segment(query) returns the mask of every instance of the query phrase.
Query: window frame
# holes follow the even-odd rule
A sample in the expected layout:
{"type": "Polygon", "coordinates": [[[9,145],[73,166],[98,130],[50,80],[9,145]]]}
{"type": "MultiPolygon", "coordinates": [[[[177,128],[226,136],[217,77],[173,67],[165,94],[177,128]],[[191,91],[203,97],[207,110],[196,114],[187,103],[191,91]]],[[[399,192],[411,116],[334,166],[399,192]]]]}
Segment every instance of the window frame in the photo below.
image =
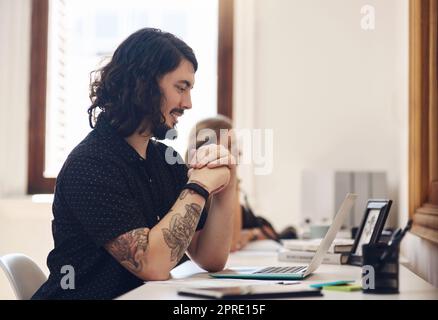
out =
{"type": "MultiPolygon", "coordinates": [[[[46,105],[47,75],[48,35],[49,0],[32,0],[31,31],[30,85],[29,94],[29,127],[28,164],[28,181],[27,194],[54,193],[55,178],[47,178],[43,176],[45,162],[46,105]]],[[[232,118],[233,76],[233,50],[234,0],[219,0],[218,33],[218,85],[217,91],[218,113],[232,118]]]]}
{"type": "Polygon", "coordinates": [[[410,0],[409,12],[410,17],[409,56],[410,67],[409,84],[409,216],[413,221],[412,233],[438,245],[438,115],[438,94],[436,88],[438,83],[437,76],[438,71],[437,56],[438,34],[437,30],[438,22],[438,0],[410,0]]]}

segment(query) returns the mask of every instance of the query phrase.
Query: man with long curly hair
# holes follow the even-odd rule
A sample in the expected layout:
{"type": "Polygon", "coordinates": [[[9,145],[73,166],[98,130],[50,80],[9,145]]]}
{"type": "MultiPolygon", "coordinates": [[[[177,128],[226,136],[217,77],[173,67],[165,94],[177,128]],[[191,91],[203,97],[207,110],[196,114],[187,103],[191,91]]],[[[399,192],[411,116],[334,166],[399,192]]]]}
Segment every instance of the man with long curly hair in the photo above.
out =
{"type": "Polygon", "coordinates": [[[57,178],[54,198],[52,227],[54,246],[47,259],[50,275],[48,279],[34,295],[33,299],[112,299],[141,285],[148,280],[168,280],[171,271],[186,253],[200,266],[209,271],[222,270],[227,260],[231,241],[232,215],[230,204],[234,203],[236,181],[234,159],[224,147],[212,146],[201,148],[193,155],[190,172],[176,152],[158,141],[168,136],[184,113],[192,108],[190,93],[192,89],[198,64],[192,49],[174,35],[155,29],[144,28],[129,36],[116,50],[110,62],[96,73],[90,87],[92,104],[88,110],[90,124],[94,129],[69,155],[57,178]],[[179,161],[168,161],[169,153],[179,161]],[[204,208],[208,198],[211,204],[209,209],[204,208]]]}

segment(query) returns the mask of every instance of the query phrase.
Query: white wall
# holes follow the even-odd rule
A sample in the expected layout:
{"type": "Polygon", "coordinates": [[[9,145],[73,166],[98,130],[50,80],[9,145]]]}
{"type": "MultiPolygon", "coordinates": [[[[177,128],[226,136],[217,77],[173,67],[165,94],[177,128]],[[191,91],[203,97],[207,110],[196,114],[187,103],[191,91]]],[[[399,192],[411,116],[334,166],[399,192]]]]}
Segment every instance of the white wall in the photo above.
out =
{"type": "MultiPolygon", "coordinates": [[[[11,253],[19,252],[32,258],[40,267],[47,276],[49,273],[46,263],[47,256],[49,252],[53,247],[53,241],[51,231],[51,222],[52,218],[51,209],[51,204],[47,203],[33,203],[30,198],[17,198],[13,199],[0,199],[0,256],[11,253]]],[[[14,299],[14,295],[7,278],[0,268],[0,300],[5,299],[14,299]]]]}
{"type": "MultiPolygon", "coordinates": [[[[390,196],[395,202],[390,223],[404,226],[408,219],[408,79],[409,25],[407,0],[366,1],[356,0],[236,0],[234,100],[235,124],[237,128],[251,128],[274,129],[274,171],[267,176],[255,176],[252,166],[241,166],[240,171],[244,188],[249,194],[257,213],[268,217],[277,228],[300,223],[300,190],[301,172],[306,169],[325,170],[382,170],[387,172],[390,196]],[[363,5],[374,5],[376,22],[374,31],[363,31],[360,26],[362,16],[360,12],[363,5]]],[[[402,252],[408,258],[411,269],[438,287],[438,247],[409,233],[403,243],[402,252]]]]}
{"type": "MultiPolygon", "coordinates": [[[[352,0],[314,0],[308,1],[290,0],[250,1],[237,1],[236,26],[236,72],[251,72],[251,79],[242,74],[236,74],[236,123],[237,127],[274,128],[274,166],[271,175],[249,177],[254,183],[254,187],[249,186],[252,196],[252,201],[260,213],[266,215],[280,228],[291,223],[298,224],[300,220],[300,190],[301,172],[306,169],[373,170],[387,172],[390,195],[397,205],[399,201],[401,164],[407,156],[404,149],[407,113],[407,72],[408,2],[404,0],[370,1],[352,0]],[[376,21],[375,30],[365,31],[361,28],[361,7],[366,4],[375,6],[376,21]],[[250,51],[242,42],[252,46],[250,51]],[[252,113],[248,121],[249,109],[252,113]]],[[[399,206],[395,205],[393,212],[398,213],[399,206]]],[[[250,175],[246,169],[244,180],[250,175]]]]}
{"type": "Polygon", "coordinates": [[[20,195],[25,193],[27,185],[27,161],[28,139],[28,110],[30,51],[30,30],[31,0],[0,0],[0,7],[0,133],[0,197],[20,195]]]}

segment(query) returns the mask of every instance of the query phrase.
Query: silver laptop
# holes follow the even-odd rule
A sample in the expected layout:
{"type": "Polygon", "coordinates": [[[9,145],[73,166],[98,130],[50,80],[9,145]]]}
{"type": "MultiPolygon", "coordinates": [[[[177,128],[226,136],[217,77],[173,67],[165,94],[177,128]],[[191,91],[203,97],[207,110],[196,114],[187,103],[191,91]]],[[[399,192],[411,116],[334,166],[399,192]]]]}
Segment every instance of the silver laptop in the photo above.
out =
{"type": "Polygon", "coordinates": [[[304,279],[316,270],[320,265],[324,257],[336,236],[347,216],[350,212],[357,198],[357,195],[348,193],[344,200],[331,225],[319,247],[312,259],[311,264],[301,266],[279,267],[278,266],[261,268],[256,268],[252,271],[244,270],[246,271],[226,270],[215,273],[210,273],[210,276],[216,278],[252,279],[275,280],[297,280],[304,279]]]}

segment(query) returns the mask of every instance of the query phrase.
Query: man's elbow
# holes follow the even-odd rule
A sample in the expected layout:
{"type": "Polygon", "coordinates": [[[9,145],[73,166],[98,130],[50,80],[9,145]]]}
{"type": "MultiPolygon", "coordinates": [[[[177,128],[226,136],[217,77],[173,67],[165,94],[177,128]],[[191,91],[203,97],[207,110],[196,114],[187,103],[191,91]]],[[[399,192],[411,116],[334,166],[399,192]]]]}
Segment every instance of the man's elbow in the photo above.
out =
{"type": "Polygon", "coordinates": [[[213,273],[222,271],[225,267],[225,264],[222,265],[212,266],[205,269],[207,271],[213,273]]]}
{"type": "Polygon", "coordinates": [[[226,260],[222,261],[212,261],[201,264],[201,267],[205,270],[209,272],[217,272],[221,271],[225,268],[226,262],[226,260]]]}
{"type": "Polygon", "coordinates": [[[144,281],[162,281],[169,280],[170,278],[170,272],[166,270],[163,270],[163,268],[146,268],[148,269],[142,271],[138,276],[140,278],[144,281]]]}

